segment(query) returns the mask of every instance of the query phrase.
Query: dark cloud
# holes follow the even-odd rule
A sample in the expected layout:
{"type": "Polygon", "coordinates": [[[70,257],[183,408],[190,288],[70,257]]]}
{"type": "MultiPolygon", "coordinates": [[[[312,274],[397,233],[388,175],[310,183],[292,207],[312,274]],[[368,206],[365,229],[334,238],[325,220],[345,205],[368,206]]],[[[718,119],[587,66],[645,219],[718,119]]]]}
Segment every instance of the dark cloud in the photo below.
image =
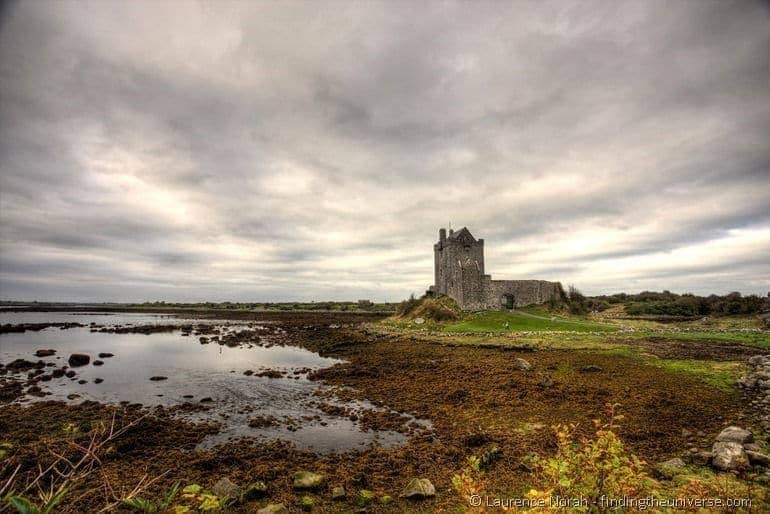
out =
{"type": "Polygon", "coordinates": [[[432,245],[438,226],[465,225],[487,241],[487,269],[500,278],[534,277],[573,283],[590,293],[656,288],[697,292],[766,292],[770,285],[770,188],[770,12],[762,2],[675,2],[407,2],[241,3],[3,2],[0,16],[0,297],[81,300],[255,300],[348,298],[397,299],[422,290],[432,281],[432,245]]]}

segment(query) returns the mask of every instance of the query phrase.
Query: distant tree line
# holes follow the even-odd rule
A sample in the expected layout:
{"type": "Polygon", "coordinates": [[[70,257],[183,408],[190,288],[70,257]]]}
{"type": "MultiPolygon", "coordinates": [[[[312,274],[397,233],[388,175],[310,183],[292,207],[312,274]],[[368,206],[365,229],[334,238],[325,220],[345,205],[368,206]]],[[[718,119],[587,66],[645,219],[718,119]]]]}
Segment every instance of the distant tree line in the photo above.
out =
{"type": "Polygon", "coordinates": [[[397,304],[393,303],[375,303],[368,300],[359,300],[355,302],[336,302],[332,301],[312,302],[211,302],[189,303],[167,302],[163,301],[147,302],[131,305],[137,307],[148,308],[199,309],[226,310],[262,310],[299,311],[385,311],[390,312],[395,311],[397,304]]]}
{"type": "Polygon", "coordinates": [[[613,295],[606,295],[582,298],[586,311],[601,311],[617,304],[623,304],[627,313],[631,315],[655,315],[692,317],[714,315],[714,316],[748,314],[756,314],[770,310],[770,293],[765,297],[754,295],[743,296],[740,292],[732,292],[726,295],[719,295],[699,296],[691,294],[678,294],[667,291],[660,292],[644,291],[638,294],[621,293],[613,295]]]}

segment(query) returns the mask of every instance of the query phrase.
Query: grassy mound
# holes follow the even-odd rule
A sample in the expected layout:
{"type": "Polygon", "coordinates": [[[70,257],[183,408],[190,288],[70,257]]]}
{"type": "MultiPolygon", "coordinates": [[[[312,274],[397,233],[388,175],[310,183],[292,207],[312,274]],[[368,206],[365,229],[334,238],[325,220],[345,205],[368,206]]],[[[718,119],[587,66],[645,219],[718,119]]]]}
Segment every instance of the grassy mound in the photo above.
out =
{"type": "Polygon", "coordinates": [[[461,311],[455,300],[446,296],[439,296],[437,297],[423,297],[419,299],[411,298],[403,302],[399,306],[397,312],[397,316],[404,319],[410,319],[422,318],[427,321],[431,321],[438,322],[459,320],[461,316],[461,311]]]}

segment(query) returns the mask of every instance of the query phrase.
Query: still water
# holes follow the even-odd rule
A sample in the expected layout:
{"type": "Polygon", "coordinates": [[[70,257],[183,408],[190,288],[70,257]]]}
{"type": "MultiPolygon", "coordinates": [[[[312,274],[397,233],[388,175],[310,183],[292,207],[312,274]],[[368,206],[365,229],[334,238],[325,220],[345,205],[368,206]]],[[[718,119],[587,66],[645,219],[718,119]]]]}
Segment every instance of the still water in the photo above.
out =
{"type": "MultiPolygon", "coordinates": [[[[200,447],[209,447],[244,436],[266,439],[276,438],[291,441],[299,447],[324,452],[360,449],[373,445],[388,447],[404,443],[406,436],[392,431],[365,431],[347,417],[329,416],[317,408],[318,394],[330,393],[329,388],[307,379],[307,371],[333,366],[344,361],[325,357],[299,347],[276,344],[269,335],[261,338],[266,344],[232,347],[216,344],[200,344],[198,336],[184,334],[179,330],[148,334],[99,332],[89,326],[92,322],[98,327],[194,324],[208,324],[223,332],[252,328],[237,322],[179,319],[166,314],[0,312],[0,323],[79,323],[88,326],[65,329],[50,327],[43,330],[0,334],[0,363],[7,364],[16,359],[42,360],[60,367],[66,365],[70,353],[82,353],[91,356],[91,363],[74,369],[78,375],[73,378],[61,377],[36,384],[50,394],[42,399],[76,402],[91,400],[107,403],[127,402],[170,407],[187,403],[197,404],[205,398],[208,411],[179,414],[195,421],[215,421],[221,426],[220,432],[205,439],[200,447]],[[273,426],[252,428],[248,422],[257,416],[268,416],[281,421],[273,426]],[[267,370],[276,370],[285,373],[281,379],[243,375],[248,369],[256,373],[267,370]],[[40,358],[33,356],[38,349],[55,349],[56,355],[40,358]],[[99,353],[113,353],[113,357],[99,359],[105,363],[100,366],[92,365],[99,353]],[[150,377],[168,377],[160,381],[150,381],[150,377]]],[[[333,400],[324,401],[349,408],[381,410],[366,402],[344,403],[333,400]]],[[[39,400],[28,395],[22,401],[28,403],[39,400]]],[[[46,372],[56,368],[47,366],[46,372]]]]}

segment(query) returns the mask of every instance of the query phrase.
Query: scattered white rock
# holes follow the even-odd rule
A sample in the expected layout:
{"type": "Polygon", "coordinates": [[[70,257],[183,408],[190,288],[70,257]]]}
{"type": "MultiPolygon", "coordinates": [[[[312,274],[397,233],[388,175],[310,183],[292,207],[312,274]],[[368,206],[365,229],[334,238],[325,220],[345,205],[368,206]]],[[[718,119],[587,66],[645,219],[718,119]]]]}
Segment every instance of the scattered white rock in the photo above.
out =
{"type": "Polygon", "coordinates": [[[285,506],[284,504],[268,504],[267,506],[258,510],[256,514],[289,514],[289,510],[285,506]]]}
{"type": "Polygon", "coordinates": [[[526,360],[522,358],[516,358],[513,364],[514,368],[523,371],[528,371],[532,369],[532,365],[526,360]]]}
{"type": "Polygon", "coordinates": [[[420,325],[425,323],[425,319],[421,317],[418,317],[413,320],[415,324],[416,324],[420,325]]]}
{"type": "Polygon", "coordinates": [[[224,477],[217,481],[211,490],[213,494],[220,498],[227,499],[231,499],[238,498],[240,494],[240,488],[226,477],[224,477]]]}
{"type": "Polygon", "coordinates": [[[294,478],[293,485],[295,489],[314,489],[320,486],[324,480],[324,475],[306,471],[300,471],[294,474],[294,478]]]}
{"type": "Polygon", "coordinates": [[[716,439],[717,441],[724,442],[733,442],[741,444],[749,443],[753,442],[753,434],[749,431],[736,426],[729,426],[720,432],[716,439]]]}
{"type": "Polygon", "coordinates": [[[419,499],[435,496],[435,488],[428,478],[423,478],[421,479],[415,478],[408,483],[400,497],[406,498],[419,499]]]}
{"type": "Polygon", "coordinates": [[[730,471],[745,467],[748,461],[745,451],[740,443],[728,441],[718,441],[713,444],[712,451],[712,466],[723,471],[730,471]]]}

